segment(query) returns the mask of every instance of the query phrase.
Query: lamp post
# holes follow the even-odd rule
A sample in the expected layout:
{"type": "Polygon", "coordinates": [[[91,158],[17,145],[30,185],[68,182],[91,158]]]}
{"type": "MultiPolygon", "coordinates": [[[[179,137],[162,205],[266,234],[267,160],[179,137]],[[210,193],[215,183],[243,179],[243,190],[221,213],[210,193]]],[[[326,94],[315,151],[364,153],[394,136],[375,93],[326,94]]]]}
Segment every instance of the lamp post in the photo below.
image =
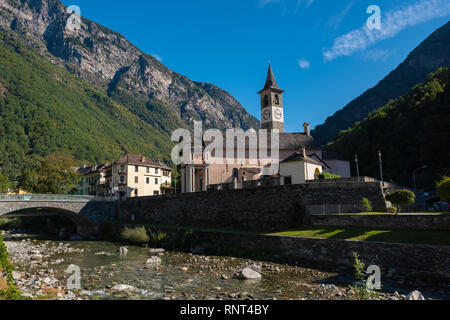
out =
{"type": "Polygon", "coordinates": [[[420,167],[413,170],[413,177],[414,189],[417,189],[416,179],[416,175],[415,175],[418,170],[425,169],[429,167],[426,165],[424,165],[420,167]]]}
{"type": "Polygon", "coordinates": [[[378,153],[379,158],[380,172],[380,176],[382,183],[384,180],[383,173],[382,158],[382,154],[380,149],[378,153]]]}
{"type": "Polygon", "coordinates": [[[358,181],[359,183],[360,179],[359,164],[358,156],[356,153],[355,156],[355,160],[357,172],[358,181]]]}

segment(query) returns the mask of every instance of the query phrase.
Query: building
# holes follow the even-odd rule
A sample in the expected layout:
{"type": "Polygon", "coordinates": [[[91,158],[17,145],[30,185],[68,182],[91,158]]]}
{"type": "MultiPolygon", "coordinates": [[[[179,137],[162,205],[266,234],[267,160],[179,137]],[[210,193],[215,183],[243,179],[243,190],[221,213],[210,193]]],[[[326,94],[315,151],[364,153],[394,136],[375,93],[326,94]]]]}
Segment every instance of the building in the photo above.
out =
{"type": "MultiPolygon", "coordinates": [[[[279,130],[279,153],[280,172],[273,175],[279,177],[281,183],[304,183],[308,180],[315,179],[319,173],[326,172],[337,174],[344,178],[350,177],[350,163],[334,153],[325,152],[326,158],[324,160],[324,149],[311,135],[309,122],[303,124],[304,133],[285,133],[284,124],[285,116],[284,112],[283,97],[284,90],[280,89],[275,78],[270,64],[264,88],[259,92],[261,107],[261,128],[270,131],[275,129],[279,130]]],[[[259,154],[259,143],[252,146],[246,143],[243,151],[246,157],[237,159],[239,145],[235,150],[235,160],[232,164],[224,161],[207,164],[204,158],[204,151],[210,142],[203,141],[203,148],[202,152],[194,152],[190,163],[184,163],[181,167],[181,192],[190,192],[206,191],[210,186],[235,183],[244,185],[244,181],[264,179],[263,171],[268,164],[256,159],[251,159],[251,154],[259,154]]],[[[208,159],[214,158],[216,154],[209,154],[208,159]]],[[[224,141],[224,151],[222,156],[226,154],[224,141]]]]}
{"type": "Polygon", "coordinates": [[[88,166],[84,166],[75,170],[80,174],[79,185],[79,194],[83,195],[104,196],[137,197],[160,195],[171,192],[171,169],[165,165],[158,161],[150,161],[146,157],[137,155],[127,154],[111,164],[88,166]]]}

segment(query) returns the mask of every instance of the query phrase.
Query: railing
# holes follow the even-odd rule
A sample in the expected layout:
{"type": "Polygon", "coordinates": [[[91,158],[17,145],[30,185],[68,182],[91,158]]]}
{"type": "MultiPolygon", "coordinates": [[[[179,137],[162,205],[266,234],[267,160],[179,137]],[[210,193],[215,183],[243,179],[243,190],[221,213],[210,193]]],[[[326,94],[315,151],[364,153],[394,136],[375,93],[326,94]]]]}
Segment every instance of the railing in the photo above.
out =
{"type": "Polygon", "coordinates": [[[66,195],[44,194],[26,194],[18,195],[0,194],[0,202],[12,202],[35,201],[44,201],[67,202],[92,202],[115,201],[119,198],[115,197],[101,197],[93,196],[71,195],[66,195]]]}

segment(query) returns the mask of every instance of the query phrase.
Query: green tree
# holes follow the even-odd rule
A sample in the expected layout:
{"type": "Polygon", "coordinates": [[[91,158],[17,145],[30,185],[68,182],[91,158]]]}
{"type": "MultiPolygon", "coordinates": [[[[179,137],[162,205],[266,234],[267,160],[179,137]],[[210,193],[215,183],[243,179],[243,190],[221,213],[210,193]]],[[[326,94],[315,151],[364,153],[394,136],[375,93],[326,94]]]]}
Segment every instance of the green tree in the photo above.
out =
{"type": "Polygon", "coordinates": [[[361,204],[363,207],[365,212],[367,213],[372,212],[372,206],[370,200],[368,198],[364,198],[361,200],[361,204]]]}
{"type": "Polygon", "coordinates": [[[35,171],[30,171],[32,170],[25,169],[22,173],[18,180],[18,187],[25,190],[29,192],[35,192],[38,182],[38,176],[35,171]]]}
{"type": "Polygon", "coordinates": [[[72,156],[59,153],[54,153],[44,158],[36,172],[38,177],[37,185],[35,191],[39,193],[64,194],[75,192],[77,188],[75,181],[77,181],[77,174],[72,167],[76,165],[76,161],[72,156]]]}
{"type": "Polygon", "coordinates": [[[415,202],[415,195],[412,191],[408,190],[396,190],[396,191],[386,195],[386,200],[389,201],[397,207],[396,214],[398,214],[400,210],[400,206],[405,205],[407,205],[415,202]]]}
{"type": "Polygon", "coordinates": [[[0,193],[4,193],[7,192],[11,185],[9,179],[7,177],[0,173],[0,193]]]}
{"type": "Polygon", "coordinates": [[[442,181],[437,182],[436,187],[437,185],[437,191],[439,198],[443,201],[450,202],[450,177],[444,177],[442,181]]]}

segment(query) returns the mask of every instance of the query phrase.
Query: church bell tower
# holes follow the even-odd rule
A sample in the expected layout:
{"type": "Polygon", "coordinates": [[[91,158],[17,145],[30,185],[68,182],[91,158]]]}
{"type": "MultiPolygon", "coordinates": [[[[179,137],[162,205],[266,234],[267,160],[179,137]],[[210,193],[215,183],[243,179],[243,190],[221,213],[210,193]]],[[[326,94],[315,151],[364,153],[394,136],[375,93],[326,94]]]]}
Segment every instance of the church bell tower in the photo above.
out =
{"type": "Polygon", "coordinates": [[[269,131],[274,129],[278,129],[280,133],[284,133],[284,118],[283,99],[282,95],[285,91],[278,87],[271,67],[269,64],[269,68],[266,82],[264,88],[258,93],[261,97],[261,129],[266,129],[269,131]]]}

